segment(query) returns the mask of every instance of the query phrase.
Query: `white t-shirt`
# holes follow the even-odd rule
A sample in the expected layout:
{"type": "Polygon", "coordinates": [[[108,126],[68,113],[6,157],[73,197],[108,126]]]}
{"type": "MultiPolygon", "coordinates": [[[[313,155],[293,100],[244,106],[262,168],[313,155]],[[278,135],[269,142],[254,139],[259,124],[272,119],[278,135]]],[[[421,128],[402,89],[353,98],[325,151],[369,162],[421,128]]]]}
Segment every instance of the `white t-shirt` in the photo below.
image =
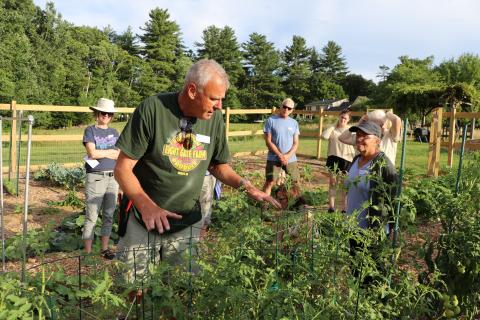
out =
{"type": "Polygon", "coordinates": [[[335,125],[326,129],[322,134],[322,138],[329,141],[328,147],[328,151],[327,156],[332,156],[330,155],[336,156],[351,162],[355,154],[355,148],[351,145],[345,144],[339,141],[338,137],[346,130],[348,130],[350,126],[343,128],[337,128],[335,125]]]}
{"type": "Polygon", "coordinates": [[[397,152],[397,147],[398,141],[393,138],[391,134],[390,130],[387,130],[383,135],[380,145],[380,150],[383,151],[390,161],[395,165],[395,161],[397,152]]]}

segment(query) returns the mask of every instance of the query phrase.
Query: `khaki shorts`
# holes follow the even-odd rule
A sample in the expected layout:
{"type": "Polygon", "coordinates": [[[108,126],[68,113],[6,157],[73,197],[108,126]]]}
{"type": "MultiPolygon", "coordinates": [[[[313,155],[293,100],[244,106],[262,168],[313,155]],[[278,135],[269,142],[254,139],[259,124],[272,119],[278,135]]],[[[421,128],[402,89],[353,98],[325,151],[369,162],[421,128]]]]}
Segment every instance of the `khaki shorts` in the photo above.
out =
{"type": "Polygon", "coordinates": [[[123,270],[122,275],[123,280],[129,283],[136,281],[140,281],[146,276],[148,263],[157,263],[164,262],[173,266],[182,265],[188,266],[189,255],[197,256],[195,244],[198,242],[202,225],[202,220],[189,227],[174,233],[164,235],[160,235],[155,231],[148,232],[136,219],[133,214],[130,214],[125,235],[121,237],[118,245],[116,258],[124,263],[125,270],[123,270]],[[191,245],[193,250],[189,250],[191,245]]]}
{"type": "Polygon", "coordinates": [[[267,159],[266,170],[266,181],[273,181],[277,179],[278,179],[280,171],[282,169],[291,177],[292,181],[296,182],[298,181],[300,177],[298,168],[296,160],[295,162],[288,163],[287,166],[282,166],[280,162],[274,161],[268,161],[267,159]]]}
{"type": "Polygon", "coordinates": [[[211,221],[211,217],[213,201],[216,178],[212,175],[205,176],[199,200],[201,208],[203,224],[202,225],[206,226],[210,225],[211,221]]]}

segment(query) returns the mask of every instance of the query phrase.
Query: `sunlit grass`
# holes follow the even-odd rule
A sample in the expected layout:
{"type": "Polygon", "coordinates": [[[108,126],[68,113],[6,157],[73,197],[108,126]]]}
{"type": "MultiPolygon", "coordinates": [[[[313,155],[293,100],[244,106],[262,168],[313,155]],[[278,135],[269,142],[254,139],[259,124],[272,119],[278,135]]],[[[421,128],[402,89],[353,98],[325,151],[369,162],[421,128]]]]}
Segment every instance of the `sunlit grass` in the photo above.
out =
{"type": "MultiPolygon", "coordinates": [[[[81,165],[85,150],[81,141],[74,141],[64,142],[59,139],[58,141],[48,142],[32,142],[31,165],[47,164],[53,162],[62,163],[72,163],[77,162],[81,165]]],[[[427,173],[428,150],[428,143],[421,143],[413,141],[408,141],[406,147],[405,169],[412,174],[423,175],[427,173]]],[[[259,135],[258,136],[238,137],[230,137],[229,142],[230,153],[266,151],[266,148],[263,136],[259,135]]],[[[86,126],[54,130],[34,129],[34,135],[82,135],[86,126]]],[[[300,144],[298,149],[298,153],[308,155],[314,157],[317,155],[317,141],[313,138],[300,136],[300,144]]],[[[263,128],[264,123],[232,123],[230,126],[230,131],[259,130],[263,128]]],[[[308,123],[301,124],[300,132],[315,132],[318,130],[316,121],[308,123]]],[[[26,143],[22,143],[22,147],[20,151],[20,166],[24,165],[26,160],[26,143]]],[[[445,167],[447,163],[447,150],[442,148],[440,164],[441,168],[445,167]]],[[[322,141],[320,154],[322,158],[326,158],[328,141],[322,141]]],[[[4,142],[3,154],[4,164],[9,160],[8,146],[4,142]]],[[[399,169],[402,150],[402,145],[399,143],[398,147],[396,164],[399,169]]],[[[121,131],[127,122],[115,122],[110,125],[120,131],[121,131]]],[[[454,155],[454,169],[458,164],[458,151],[454,155]]]]}

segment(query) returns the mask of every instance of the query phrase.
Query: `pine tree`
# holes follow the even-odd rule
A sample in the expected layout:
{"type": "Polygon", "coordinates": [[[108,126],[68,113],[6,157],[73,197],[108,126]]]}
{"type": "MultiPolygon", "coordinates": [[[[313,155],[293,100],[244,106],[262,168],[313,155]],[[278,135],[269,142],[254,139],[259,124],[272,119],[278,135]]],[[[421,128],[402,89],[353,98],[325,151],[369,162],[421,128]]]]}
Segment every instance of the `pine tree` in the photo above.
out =
{"type": "Polygon", "coordinates": [[[322,53],[320,57],[320,65],[322,71],[329,80],[335,83],[340,84],[345,77],[348,72],[348,69],[346,65],[346,61],[342,54],[342,50],[340,46],[333,41],[329,41],[326,46],[322,48],[322,53]]]}
{"type": "Polygon", "coordinates": [[[283,79],[283,84],[286,95],[293,98],[293,100],[302,105],[304,104],[310,95],[309,80],[311,78],[312,72],[310,65],[311,54],[311,50],[307,48],[305,38],[298,36],[293,36],[292,45],[287,47],[283,52],[283,56],[284,64],[282,73],[283,79]]]}
{"type": "Polygon", "coordinates": [[[233,29],[226,25],[223,29],[221,29],[215,26],[209,26],[203,32],[202,43],[198,42],[194,44],[197,48],[197,57],[213,59],[223,66],[229,77],[230,82],[230,86],[223,104],[225,107],[240,108],[240,102],[238,98],[238,92],[237,85],[239,80],[243,75],[243,70],[241,62],[242,55],[233,29]]]}
{"type": "Polygon", "coordinates": [[[181,37],[180,29],[177,23],[170,20],[170,16],[167,10],[156,8],[149,12],[150,20],[145,23],[145,27],[140,29],[146,32],[139,37],[144,45],[140,52],[151,67],[153,73],[152,75],[153,87],[155,91],[166,91],[171,90],[175,85],[174,80],[177,73],[176,66],[177,61],[183,54],[183,47],[181,37]]]}
{"type": "Polygon", "coordinates": [[[130,55],[134,56],[138,56],[140,51],[140,47],[138,44],[138,40],[137,36],[133,34],[132,27],[131,29],[130,25],[124,33],[120,35],[116,35],[113,40],[113,43],[117,44],[121,48],[129,53],[130,55]]]}
{"type": "Polygon", "coordinates": [[[274,47],[273,43],[267,41],[266,36],[257,33],[253,33],[249,36],[249,40],[242,45],[243,49],[245,76],[241,82],[242,102],[243,106],[255,108],[266,108],[278,105],[281,101],[284,95],[281,88],[279,72],[281,64],[280,55],[274,47]]]}

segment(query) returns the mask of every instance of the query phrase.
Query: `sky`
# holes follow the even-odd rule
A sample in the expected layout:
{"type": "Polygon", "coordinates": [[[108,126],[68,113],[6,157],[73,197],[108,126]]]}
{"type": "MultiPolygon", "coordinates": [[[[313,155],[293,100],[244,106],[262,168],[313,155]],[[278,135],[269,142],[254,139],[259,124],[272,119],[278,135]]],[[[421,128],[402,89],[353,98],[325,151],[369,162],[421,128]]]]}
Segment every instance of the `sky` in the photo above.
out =
{"type": "MultiPolygon", "coordinates": [[[[76,25],[96,26],[101,29],[109,25],[118,33],[123,33],[130,25],[136,34],[142,33],[141,29],[149,19],[149,12],[155,8],[168,9],[171,19],[180,26],[184,43],[187,47],[195,50],[194,42],[202,42],[202,31],[212,25],[221,28],[228,25],[234,30],[239,43],[247,41],[251,33],[256,32],[264,35],[279,51],[291,45],[293,35],[301,36],[306,39],[308,47],[314,47],[319,51],[330,41],[334,41],[341,46],[349,71],[377,82],[376,76],[382,64],[392,68],[399,62],[398,57],[406,55],[413,58],[423,58],[434,55],[436,65],[445,60],[458,57],[464,53],[480,54],[480,0],[259,0],[82,0],[78,1],[66,0],[51,0],[64,19],[76,25]]],[[[33,0],[38,7],[45,8],[46,0],[33,0]]]]}

